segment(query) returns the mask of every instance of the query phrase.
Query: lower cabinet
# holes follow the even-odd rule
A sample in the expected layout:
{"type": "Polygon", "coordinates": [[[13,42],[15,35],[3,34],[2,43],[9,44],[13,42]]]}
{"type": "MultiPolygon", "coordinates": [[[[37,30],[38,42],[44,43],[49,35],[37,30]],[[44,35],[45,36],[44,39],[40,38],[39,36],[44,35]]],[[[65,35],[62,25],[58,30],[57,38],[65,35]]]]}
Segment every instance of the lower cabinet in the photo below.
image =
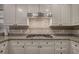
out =
{"type": "Polygon", "coordinates": [[[72,54],[79,54],[79,42],[71,41],[71,46],[72,54]]]}
{"type": "Polygon", "coordinates": [[[40,42],[39,46],[40,52],[40,54],[50,54],[54,53],[54,40],[42,40],[38,41],[40,42]],[[52,47],[52,45],[53,45],[53,46],[52,47]]]}
{"type": "Polygon", "coordinates": [[[14,54],[12,53],[17,54],[66,54],[70,53],[69,50],[70,52],[69,47],[69,40],[40,40],[34,39],[36,40],[10,40],[9,43],[9,53],[14,54]]]}
{"type": "Polygon", "coordinates": [[[55,40],[55,54],[69,54],[70,52],[70,44],[68,40],[55,40]]]}
{"type": "Polygon", "coordinates": [[[3,41],[5,42],[0,43],[0,54],[8,54],[8,41],[3,41]]]}
{"type": "Polygon", "coordinates": [[[25,40],[25,53],[28,54],[38,54],[39,52],[39,47],[38,49],[39,41],[37,40],[25,40]]]}

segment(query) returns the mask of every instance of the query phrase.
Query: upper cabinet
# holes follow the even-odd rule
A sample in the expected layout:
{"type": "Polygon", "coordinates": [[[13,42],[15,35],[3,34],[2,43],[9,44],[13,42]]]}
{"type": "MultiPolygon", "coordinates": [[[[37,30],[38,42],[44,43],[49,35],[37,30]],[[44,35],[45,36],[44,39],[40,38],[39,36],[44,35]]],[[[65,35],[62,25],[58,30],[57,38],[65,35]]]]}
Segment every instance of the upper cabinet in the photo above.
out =
{"type": "Polygon", "coordinates": [[[79,25],[79,5],[78,4],[74,4],[73,6],[72,4],[72,25],[79,25]]]}
{"type": "MultiPolygon", "coordinates": [[[[14,24],[23,25],[27,25],[27,20],[28,20],[27,18],[27,14],[30,13],[36,13],[40,12],[43,13],[51,13],[52,15],[52,22],[51,20],[52,24],[53,25],[65,25],[63,26],[67,25],[65,26],[72,25],[78,25],[79,20],[78,19],[79,13],[78,15],[79,6],[78,8],[79,5],[75,5],[65,4],[39,4],[41,5],[37,4],[15,4],[17,5],[13,4],[11,5],[5,4],[4,6],[4,10],[5,16],[4,14],[5,18],[5,24],[9,24],[10,25],[14,24]]],[[[2,13],[1,11],[0,13],[2,13]]]]}
{"type": "Polygon", "coordinates": [[[71,25],[71,18],[70,20],[71,16],[71,8],[70,10],[71,6],[69,5],[63,5],[65,4],[57,5],[59,4],[55,5],[57,4],[51,6],[52,10],[53,17],[52,18],[52,25],[71,25]]]}
{"type": "Polygon", "coordinates": [[[13,5],[9,5],[8,4],[4,5],[4,10],[5,16],[4,14],[5,18],[5,24],[7,25],[11,25],[15,24],[15,5],[11,4],[13,5]]]}

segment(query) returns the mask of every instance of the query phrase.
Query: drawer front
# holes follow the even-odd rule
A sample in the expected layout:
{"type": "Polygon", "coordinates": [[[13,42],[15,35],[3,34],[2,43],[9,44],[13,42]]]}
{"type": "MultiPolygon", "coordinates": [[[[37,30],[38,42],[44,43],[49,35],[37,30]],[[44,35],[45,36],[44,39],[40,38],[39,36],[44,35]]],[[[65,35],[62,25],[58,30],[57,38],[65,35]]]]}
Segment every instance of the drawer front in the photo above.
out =
{"type": "Polygon", "coordinates": [[[68,54],[70,53],[66,50],[57,50],[56,49],[55,54],[68,54]]]}
{"type": "Polygon", "coordinates": [[[55,40],[55,45],[68,45],[69,43],[69,41],[67,40],[55,40]]]}
{"type": "Polygon", "coordinates": [[[25,45],[32,45],[33,44],[33,40],[25,40],[25,45]]]}
{"type": "Polygon", "coordinates": [[[26,47],[23,45],[12,45],[11,44],[10,49],[24,49],[26,47]]]}
{"type": "Polygon", "coordinates": [[[52,40],[40,40],[40,45],[52,45],[53,44],[52,40]]]}
{"type": "Polygon", "coordinates": [[[39,44],[40,40],[33,40],[33,41],[32,45],[37,46],[40,44],[40,42],[39,44]]]}
{"type": "Polygon", "coordinates": [[[22,40],[11,40],[10,43],[12,45],[24,45],[24,41],[22,40]]]}

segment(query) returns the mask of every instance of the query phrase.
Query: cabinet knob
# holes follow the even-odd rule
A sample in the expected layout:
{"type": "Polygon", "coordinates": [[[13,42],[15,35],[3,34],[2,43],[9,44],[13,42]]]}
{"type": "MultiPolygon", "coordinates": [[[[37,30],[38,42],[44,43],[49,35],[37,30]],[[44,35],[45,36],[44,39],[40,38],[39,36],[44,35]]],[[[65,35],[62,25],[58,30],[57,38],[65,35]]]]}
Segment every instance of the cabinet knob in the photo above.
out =
{"type": "Polygon", "coordinates": [[[24,48],[24,46],[21,47],[24,48]]]}
{"type": "Polygon", "coordinates": [[[62,49],[62,47],[59,48],[62,49]]]}
{"type": "Polygon", "coordinates": [[[6,44],[2,45],[5,46],[5,45],[6,44]]]}
{"type": "Polygon", "coordinates": [[[59,53],[62,54],[62,52],[59,53]]]}
{"type": "Polygon", "coordinates": [[[78,46],[76,45],[75,45],[76,47],[78,46]]]}
{"type": "Polygon", "coordinates": [[[19,44],[19,42],[16,43],[19,44]]]}
{"type": "Polygon", "coordinates": [[[45,43],[48,44],[48,42],[45,43]]]}
{"type": "Polygon", "coordinates": [[[2,53],[3,51],[2,49],[0,52],[2,53]]]}
{"type": "Polygon", "coordinates": [[[42,48],[42,46],[39,46],[39,48],[42,48]]]}
{"type": "Polygon", "coordinates": [[[38,46],[38,48],[42,48],[42,46],[38,46]]]}
{"type": "Polygon", "coordinates": [[[32,43],[33,45],[33,42],[32,43]]]}
{"type": "Polygon", "coordinates": [[[61,44],[63,43],[61,42],[60,42],[61,44]]]}

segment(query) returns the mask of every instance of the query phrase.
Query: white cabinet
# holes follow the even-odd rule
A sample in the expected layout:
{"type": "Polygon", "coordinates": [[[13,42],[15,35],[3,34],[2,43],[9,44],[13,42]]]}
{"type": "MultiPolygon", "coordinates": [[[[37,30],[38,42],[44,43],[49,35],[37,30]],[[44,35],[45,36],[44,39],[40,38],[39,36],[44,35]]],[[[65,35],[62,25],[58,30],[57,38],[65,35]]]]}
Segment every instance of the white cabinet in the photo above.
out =
{"type": "Polygon", "coordinates": [[[52,52],[52,40],[40,40],[40,46],[39,44],[40,54],[51,54],[52,52]]]}
{"type": "Polygon", "coordinates": [[[26,40],[25,43],[25,53],[30,54],[38,54],[39,52],[39,48],[38,47],[39,43],[38,40],[26,40]]]}
{"type": "Polygon", "coordinates": [[[60,24],[65,25],[71,25],[71,18],[70,20],[71,16],[71,12],[70,7],[72,6],[68,5],[59,5],[55,4],[57,5],[52,5],[51,10],[52,8],[53,19],[52,23],[54,24],[52,25],[56,25],[55,26],[60,24]]]}
{"type": "Polygon", "coordinates": [[[58,40],[50,40],[44,39],[46,40],[42,39],[38,40],[40,39],[32,39],[34,40],[30,39],[28,40],[10,40],[9,43],[9,53],[10,53],[14,54],[12,53],[17,54],[55,54],[53,53],[58,54],[66,54],[70,53],[70,50],[69,47],[70,49],[69,40],[63,40],[65,39],[61,40],[60,39],[58,40]]]}
{"type": "Polygon", "coordinates": [[[0,43],[0,54],[8,54],[8,41],[3,41],[5,42],[0,43]]]}
{"type": "Polygon", "coordinates": [[[71,41],[71,49],[73,54],[79,54],[79,43],[74,41],[71,41]]]}
{"type": "Polygon", "coordinates": [[[15,24],[15,5],[14,4],[10,5],[9,4],[5,4],[4,7],[4,11],[5,23],[7,25],[11,25],[15,24]]]}
{"type": "Polygon", "coordinates": [[[70,53],[69,50],[69,41],[67,40],[55,40],[55,53],[58,54],[66,54],[70,53]]]}
{"type": "Polygon", "coordinates": [[[9,53],[16,54],[23,54],[24,52],[24,41],[22,40],[10,40],[9,43],[9,53]]]}
{"type": "Polygon", "coordinates": [[[74,6],[72,3],[72,25],[79,25],[79,5],[78,4],[74,4],[74,6]]]}

